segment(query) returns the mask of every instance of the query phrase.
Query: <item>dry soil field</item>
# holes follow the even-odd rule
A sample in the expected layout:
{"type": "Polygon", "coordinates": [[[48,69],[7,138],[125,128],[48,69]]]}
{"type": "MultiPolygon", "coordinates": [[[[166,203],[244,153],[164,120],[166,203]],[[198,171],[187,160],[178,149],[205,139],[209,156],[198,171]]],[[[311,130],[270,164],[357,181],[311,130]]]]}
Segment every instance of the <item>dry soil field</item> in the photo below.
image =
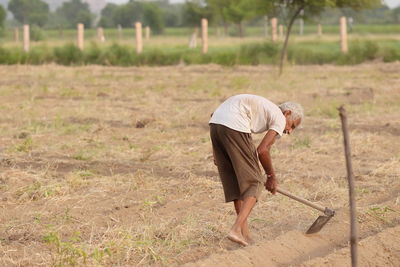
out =
{"type": "MultiPolygon", "coordinates": [[[[266,66],[226,68],[212,65],[141,68],[35,66],[0,66],[0,266],[136,266],[159,265],[250,266],[298,265],[311,266],[345,266],[350,264],[347,239],[349,225],[347,185],[340,122],[336,108],[343,103],[347,106],[357,195],[361,266],[400,266],[400,64],[374,64],[342,67],[334,66],[308,66],[287,68],[284,75],[278,79],[275,68],[266,66]],[[280,195],[273,196],[265,192],[250,218],[250,225],[257,244],[243,248],[227,240],[225,236],[235,217],[232,204],[224,204],[222,190],[213,160],[207,122],[212,111],[227,97],[239,93],[252,93],[264,96],[275,102],[290,100],[302,103],[307,111],[303,127],[290,136],[283,137],[273,147],[273,157],[280,185],[293,193],[337,210],[337,214],[319,234],[307,237],[303,233],[319,214],[315,211],[280,195]]],[[[253,136],[257,144],[262,136],[253,136]]]]}

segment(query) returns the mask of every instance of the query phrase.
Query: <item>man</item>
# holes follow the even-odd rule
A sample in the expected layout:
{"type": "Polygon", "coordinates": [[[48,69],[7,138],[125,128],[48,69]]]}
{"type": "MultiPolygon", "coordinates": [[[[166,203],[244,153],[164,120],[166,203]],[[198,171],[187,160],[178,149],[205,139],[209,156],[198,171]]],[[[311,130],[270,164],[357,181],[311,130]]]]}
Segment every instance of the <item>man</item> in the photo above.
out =
{"type": "Polygon", "coordinates": [[[294,129],[299,126],[304,116],[302,107],[298,103],[287,102],[278,106],[263,97],[249,94],[241,94],[229,98],[219,106],[213,114],[209,122],[214,158],[214,162],[217,166],[223,187],[226,202],[234,202],[237,217],[227,237],[231,240],[245,246],[252,242],[248,228],[247,219],[259,197],[264,184],[267,190],[275,195],[277,188],[277,182],[271,160],[270,149],[276,138],[282,137],[283,133],[291,134],[294,129]],[[252,142],[251,133],[266,133],[256,150],[252,142]],[[259,166],[259,160],[267,177],[266,183],[259,166]]]}

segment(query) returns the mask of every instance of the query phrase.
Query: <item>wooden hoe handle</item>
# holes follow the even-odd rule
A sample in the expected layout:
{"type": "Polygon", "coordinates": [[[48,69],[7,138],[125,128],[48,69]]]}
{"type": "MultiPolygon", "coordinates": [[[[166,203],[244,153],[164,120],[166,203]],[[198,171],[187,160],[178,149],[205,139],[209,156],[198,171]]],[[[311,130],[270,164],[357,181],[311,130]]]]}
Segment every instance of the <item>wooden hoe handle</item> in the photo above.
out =
{"type": "Polygon", "coordinates": [[[326,208],[311,202],[307,200],[296,196],[286,191],[281,189],[277,189],[277,192],[281,194],[286,196],[295,200],[311,207],[325,213],[326,208]]]}

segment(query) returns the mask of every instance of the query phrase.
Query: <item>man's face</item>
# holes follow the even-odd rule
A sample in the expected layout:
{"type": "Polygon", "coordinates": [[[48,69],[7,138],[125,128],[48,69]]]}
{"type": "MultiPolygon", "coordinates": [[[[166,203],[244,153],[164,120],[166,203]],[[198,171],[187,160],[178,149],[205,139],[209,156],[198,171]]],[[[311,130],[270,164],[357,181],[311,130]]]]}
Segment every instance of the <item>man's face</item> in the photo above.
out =
{"type": "Polygon", "coordinates": [[[301,119],[300,118],[296,120],[292,120],[291,117],[291,111],[286,111],[285,110],[284,115],[286,118],[286,125],[284,131],[284,133],[290,135],[293,131],[296,128],[300,125],[301,121],[301,119]]]}

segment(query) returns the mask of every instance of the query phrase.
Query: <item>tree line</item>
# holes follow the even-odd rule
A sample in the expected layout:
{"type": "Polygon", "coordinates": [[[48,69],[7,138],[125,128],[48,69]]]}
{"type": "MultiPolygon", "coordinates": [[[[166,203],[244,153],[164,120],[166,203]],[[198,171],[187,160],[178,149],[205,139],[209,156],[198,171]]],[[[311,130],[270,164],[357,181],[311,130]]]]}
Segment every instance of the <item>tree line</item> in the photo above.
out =
{"type": "Polygon", "coordinates": [[[171,3],[167,0],[151,1],[130,0],[124,4],[107,4],[98,16],[92,13],[88,4],[80,0],[71,0],[64,2],[56,11],[50,11],[48,4],[42,0],[10,0],[7,7],[0,6],[0,29],[4,27],[7,10],[12,13],[15,20],[21,24],[29,24],[49,28],[75,28],[77,23],[83,23],[86,27],[99,26],[107,28],[124,27],[132,27],[136,21],[140,21],[146,26],[151,26],[153,33],[162,33],[165,27],[179,27],[198,26],[201,18],[207,18],[210,25],[221,26],[228,35],[229,26],[236,35],[244,35],[243,24],[252,25],[264,23],[265,16],[270,17],[274,16],[287,23],[290,19],[291,7],[305,5],[298,15],[307,20],[322,23],[337,23],[337,18],[342,15],[351,16],[358,23],[400,23],[400,7],[392,10],[377,0],[237,0],[189,0],[181,4],[171,3]]]}

